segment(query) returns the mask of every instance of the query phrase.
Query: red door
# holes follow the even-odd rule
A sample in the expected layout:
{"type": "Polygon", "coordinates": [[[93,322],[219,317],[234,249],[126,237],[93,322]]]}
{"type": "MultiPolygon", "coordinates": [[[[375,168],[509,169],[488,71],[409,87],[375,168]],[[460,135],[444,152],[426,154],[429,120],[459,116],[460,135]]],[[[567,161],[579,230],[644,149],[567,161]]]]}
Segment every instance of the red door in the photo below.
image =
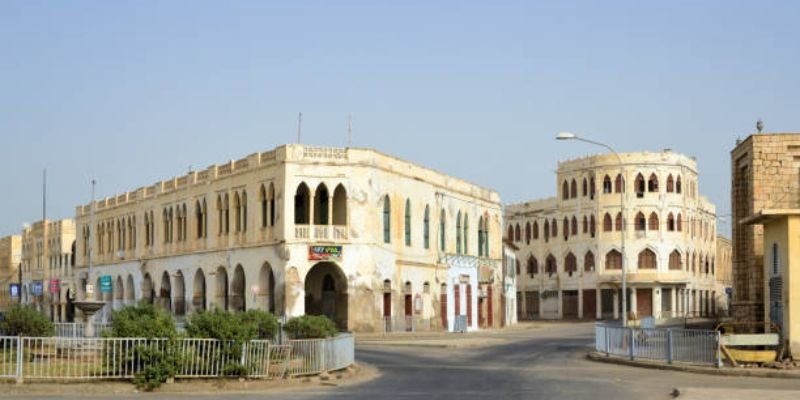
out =
{"type": "Polygon", "coordinates": [[[386,317],[390,317],[391,315],[391,294],[390,292],[386,292],[385,294],[384,292],[383,307],[383,316],[386,317]]]}
{"type": "Polygon", "coordinates": [[[472,293],[471,284],[468,284],[466,290],[466,298],[467,304],[466,302],[467,314],[467,326],[472,326],[472,301],[471,303],[472,293]]]}
{"type": "Polygon", "coordinates": [[[596,289],[587,289],[583,291],[583,319],[592,319],[596,318],[596,313],[597,307],[596,300],[596,289]]]}
{"type": "Polygon", "coordinates": [[[412,316],[412,296],[410,295],[405,295],[405,316],[412,316]]]}
{"type": "Polygon", "coordinates": [[[442,326],[444,330],[448,330],[447,309],[447,294],[445,293],[441,293],[440,297],[441,309],[440,311],[441,315],[442,326]]]}
{"type": "Polygon", "coordinates": [[[455,305],[454,303],[455,309],[455,316],[459,316],[461,314],[460,311],[460,286],[461,285],[457,284],[454,287],[454,297],[455,305]]]}
{"type": "Polygon", "coordinates": [[[652,316],[652,289],[648,288],[642,289],[636,289],[637,312],[640,318],[652,316]]]}
{"type": "Polygon", "coordinates": [[[485,323],[484,310],[485,303],[484,298],[479,297],[478,300],[478,309],[479,327],[485,327],[485,323]]]}
{"type": "Polygon", "coordinates": [[[493,326],[493,290],[491,285],[490,284],[487,288],[488,300],[488,326],[491,327],[493,326]]]}

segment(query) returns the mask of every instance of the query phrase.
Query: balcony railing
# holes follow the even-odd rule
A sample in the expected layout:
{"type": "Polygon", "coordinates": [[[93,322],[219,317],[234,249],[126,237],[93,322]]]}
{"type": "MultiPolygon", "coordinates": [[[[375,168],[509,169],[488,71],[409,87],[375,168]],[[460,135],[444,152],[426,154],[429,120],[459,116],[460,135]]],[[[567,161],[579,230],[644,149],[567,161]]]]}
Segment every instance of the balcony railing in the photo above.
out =
{"type": "Polygon", "coordinates": [[[309,235],[309,226],[307,225],[296,225],[295,228],[295,238],[300,239],[308,239],[309,235]]]}
{"type": "Polygon", "coordinates": [[[331,240],[336,241],[348,240],[347,226],[337,225],[295,225],[295,239],[299,239],[306,240],[310,239],[327,241],[331,240]]]}

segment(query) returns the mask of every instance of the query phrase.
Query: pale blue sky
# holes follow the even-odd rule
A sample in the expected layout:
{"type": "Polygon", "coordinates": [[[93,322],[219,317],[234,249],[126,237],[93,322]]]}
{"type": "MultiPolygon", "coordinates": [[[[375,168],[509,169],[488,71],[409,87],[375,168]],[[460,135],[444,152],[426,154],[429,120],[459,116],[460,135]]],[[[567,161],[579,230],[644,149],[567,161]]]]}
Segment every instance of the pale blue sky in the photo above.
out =
{"type": "Polygon", "coordinates": [[[553,141],[556,131],[569,130],[616,146],[621,151],[673,149],[697,157],[701,175],[700,191],[717,204],[719,214],[729,213],[729,152],[738,137],[753,132],[756,118],[763,117],[767,132],[800,130],[797,114],[800,89],[800,3],[763,1],[565,2],[502,1],[472,2],[396,1],[185,2],[0,1],[0,162],[3,205],[0,209],[0,234],[16,233],[23,223],[41,218],[41,169],[49,169],[49,217],[71,217],[77,204],[88,202],[90,177],[98,180],[98,197],[119,193],[185,172],[189,165],[200,168],[295,140],[296,112],[304,112],[304,143],[345,146],[347,113],[354,115],[354,146],[370,147],[498,190],[506,203],[554,195],[557,186],[553,174],[557,161],[598,151],[585,144],[553,141]]]}

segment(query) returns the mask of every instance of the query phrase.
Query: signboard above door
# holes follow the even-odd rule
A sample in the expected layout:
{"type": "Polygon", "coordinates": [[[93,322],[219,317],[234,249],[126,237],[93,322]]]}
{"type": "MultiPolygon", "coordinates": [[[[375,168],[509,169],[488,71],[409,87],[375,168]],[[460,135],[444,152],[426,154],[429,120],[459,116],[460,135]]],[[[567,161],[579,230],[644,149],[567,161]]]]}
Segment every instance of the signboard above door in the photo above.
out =
{"type": "Polygon", "coordinates": [[[309,246],[309,261],[334,261],[338,262],[342,260],[342,246],[309,246]]]}

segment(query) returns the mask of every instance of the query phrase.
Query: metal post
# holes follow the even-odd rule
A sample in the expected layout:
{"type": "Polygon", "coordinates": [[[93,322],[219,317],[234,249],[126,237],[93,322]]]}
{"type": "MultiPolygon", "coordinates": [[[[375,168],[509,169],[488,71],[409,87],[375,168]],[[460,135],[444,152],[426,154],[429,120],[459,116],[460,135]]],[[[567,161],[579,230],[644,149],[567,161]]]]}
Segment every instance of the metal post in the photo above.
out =
{"type": "Polygon", "coordinates": [[[631,360],[634,360],[635,356],[635,349],[634,347],[635,345],[634,328],[629,328],[629,335],[630,333],[629,342],[629,355],[631,360]]]}
{"type": "Polygon", "coordinates": [[[668,329],[667,332],[668,336],[667,337],[667,362],[672,365],[673,359],[673,346],[674,348],[673,339],[673,334],[672,329],[668,329]]]}
{"type": "Polygon", "coordinates": [[[716,358],[717,358],[716,362],[716,366],[717,368],[721,368],[723,364],[722,365],[721,353],[720,332],[716,330],[716,336],[715,334],[717,348],[716,351],[716,358]]]}
{"type": "Polygon", "coordinates": [[[320,342],[321,353],[320,356],[320,365],[321,371],[319,372],[327,372],[326,356],[327,350],[327,346],[328,339],[322,339],[320,342]]]}
{"type": "Polygon", "coordinates": [[[23,375],[22,377],[23,367],[22,369],[23,363],[22,364],[23,359],[22,338],[19,336],[17,336],[17,348],[16,371],[16,384],[23,384],[23,375]]]}
{"type": "Polygon", "coordinates": [[[605,348],[606,356],[608,357],[610,354],[609,347],[609,330],[607,326],[604,327],[605,336],[604,334],[605,348]]]}

